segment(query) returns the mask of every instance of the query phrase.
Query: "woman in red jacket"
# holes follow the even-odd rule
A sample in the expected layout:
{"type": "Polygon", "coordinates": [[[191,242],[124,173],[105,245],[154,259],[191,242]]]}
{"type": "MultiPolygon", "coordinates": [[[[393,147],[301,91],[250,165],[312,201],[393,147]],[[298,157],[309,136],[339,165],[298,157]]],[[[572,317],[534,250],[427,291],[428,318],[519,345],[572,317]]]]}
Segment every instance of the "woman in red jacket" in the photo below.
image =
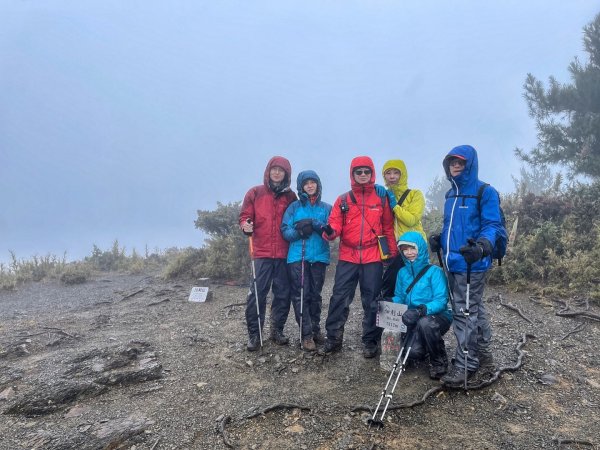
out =
{"type": "MultiPolygon", "coordinates": [[[[256,275],[256,290],[258,294],[258,303],[260,310],[260,330],[264,329],[267,295],[272,286],[273,298],[271,308],[271,340],[280,345],[286,345],[289,341],[283,332],[290,308],[290,294],[286,260],[289,244],[283,237],[280,230],[283,215],[289,204],[297,199],[296,194],[290,190],[291,166],[288,160],[280,156],[274,156],[268,163],[264,173],[263,184],[251,188],[244,197],[239,217],[239,223],[242,230],[246,235],[253,236],[253,253],[251,257],[254,261],[256,275]]],[[[246,320],[249,337],[247,347],[248,351],[256,351],[260,345],[258,316],[257,312],[255,287],[253,282],[247,297],[246,320]]]]}
{"type": "Polygon", "coordinates": [[[370,157],[363,156],[352,159],[350,170],[351,191],[340,196],[335,202],[323,237],[331,241],[340,235],[339,260],[336,270],[334,285],[326,322],[327,340],[320,353],[327,354],[341,350],[344,328],[357,284],[359,283],[364,314],[362,326],[362,340],[364,347],[363,357],[371,358],[377,355],[382,329],[375,326],[377,307],[376,298],[380,291],[383,268],[382,257],[379,246],[379,236],[387,240],[390,256],[397,256],[393,226],[393,216],[386,196],[380,197],[375,190],[375,177],[374,165],[370,157]]]}

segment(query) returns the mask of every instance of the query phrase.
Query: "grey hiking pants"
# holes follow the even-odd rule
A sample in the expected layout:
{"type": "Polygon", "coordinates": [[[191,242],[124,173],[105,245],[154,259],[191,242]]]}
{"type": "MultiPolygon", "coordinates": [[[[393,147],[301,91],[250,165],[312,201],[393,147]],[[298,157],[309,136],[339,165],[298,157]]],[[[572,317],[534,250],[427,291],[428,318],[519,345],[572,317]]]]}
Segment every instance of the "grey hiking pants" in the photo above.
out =
{"type": "Polygon", "coordinates": [[[467,278],[466,273],[449,273],[448,281],[453,295],[453,327],[457,343],[455,359],[455,366],[461,369],[465,368],[465,358],[464,349],[468,348],[468,356],[467,369],[474,371],[478,369],[479,365],[478,355],[480,351],[488,351],[492,335],[488,312],[483,301],[486,272],[472,272],[470,276],[469,303],[469,313],[468,322],[464,312],[466,308],[467,278]]]}

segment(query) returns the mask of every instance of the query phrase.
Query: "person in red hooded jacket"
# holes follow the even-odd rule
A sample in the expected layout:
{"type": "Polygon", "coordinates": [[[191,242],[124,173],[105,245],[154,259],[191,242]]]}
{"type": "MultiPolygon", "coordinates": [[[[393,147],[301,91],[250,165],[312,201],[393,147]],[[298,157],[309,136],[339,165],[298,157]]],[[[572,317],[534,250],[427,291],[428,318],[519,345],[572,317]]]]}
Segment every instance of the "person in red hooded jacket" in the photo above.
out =
{"type": "MultiPolygon", "coordinates": [[[[290,292],[286,260],[289,244],[283,237],[280,230],[283,216],[289,204],[297,199],[296,194],[290,190],[291,174],[291,164],[285,157],[275,156],[268,163],[264,173],[263,184],[251,188],[245,195],[239,216],[239,223],[242,230],[247,236],[253,236],[253,253],[251,257],[254,261],[256,275],[256,290],[258,294],[258,303],[260,310],[260,330],[264,329],[267,293],[272,289],[273,297],[271,308],[271,340],[280,345],[285,345],[290,341],[283,333],[290,308],[290,292]]],[[[247,297],[246,320],[249,337],[247,348],[250,352],[257,350],[260,344],[258,318],[254,283],[252,283],[247,297]]]]}
{"type": "Polygon", "coordinates": [[[378,237],[383,236],[387,241],[391,258],[397,255],[393,225],[393,216],[386,195],[380,196],[376,191],[374,165],[370,157],[360,156],[352,160],[350,168],[351,191],[338,197],[332,209],[327,225],[324,229],[323,237],[331,241],[340,236],[339,257],[326,323],[327,337],[324,347],[320,350],[323,355],[341,350],[344,328],[357,284],[359,284],[364,315],[362,325],[363,354],[365,358],[371,358],[377,355],[382,329],[376,326],[377,298],[380,291],[383,270],[383,266],[378,237]]]}

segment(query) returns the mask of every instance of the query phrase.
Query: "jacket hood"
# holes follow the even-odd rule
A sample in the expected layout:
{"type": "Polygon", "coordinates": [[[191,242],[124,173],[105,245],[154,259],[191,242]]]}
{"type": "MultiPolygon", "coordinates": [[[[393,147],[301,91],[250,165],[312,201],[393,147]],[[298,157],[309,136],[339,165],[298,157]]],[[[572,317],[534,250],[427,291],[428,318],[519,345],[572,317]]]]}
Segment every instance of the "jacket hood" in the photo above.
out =
{"type": "MultiPolygon", "coordinates": [[[[417,257],[412,264],[414,269],[418,272],[426,265],[429,264],[429,255],[426,242],[420,232],[413,231],[409,231],[400,236],[397,242],[398,247],[401,245],[411,245],[416,247],[418,251],[417,257]]],[[[405,263],[405,265],[409,265],[412,263],[400,252],[405,263]]]]}
{"type": "Polygon", "coordinates": [[[374,164],[371,158],[367,156],[359,156],[354,158],[351,162],[350,169],[350,179],[352,188],[363,186],[373,189],[376,180],[376,176],[374,168],[374,164]],[[364,185],[361,185],[355,182],[353,174],[354,169],[359,167],[366,167],[370,168],[372,172],[370,181],[364,185]]]}
{"type": "Polygon", "coordinates": [[[311,170],[306,170],[299,173],[297,177],[297,188],[298,196],[301,200],[303,197],[303,186],[306,181],[310,179],[315,180],[317,184],[317,194],[316,192],[317,201],[321,201],[322,189],[321,180],[315,171],[311,170]]]}
{"type": "Polygon", "coordinates": [[[462,145],[455,147],[449,151],[443,161],[443,166],[447,179],[452,182],[453,180],[460,187],[464,187],[474,182],[476,183],[478,179],[478,161],[476,149],[469,145],[462,145]],[[450,176],[449,161],[454,157],[458,157],[464,159],[466,162],[465,167],[461,174],[455,177],[450,176]]]}
{"type": "Polygon", "coordinates": [[[272,190],[269,183],[270,179],[270,171],[273,166],[278,166],[283,168],[285,172],[285,176],[282,182],[282,189],[279,191],[283,192],[284,189],[289,187],[291,183],[291,165],[289,161],[285,158],[281,156],[273,156],[269,161],[266,167],[264,174],[263,183],[267,189],[272,190]]]}
{"type": "Polygon", "coordinates": [[[391,169],[396,169],[400,171],[400,177],[397,185],[389,185],[386,181],[385,183],[387,187],[392,189],[397,197],[400,196],[397,194],[404,192],[408,187],[408,176],[406,166],[403,160],[388,160],[384,165],[382,171],[382,176],[385,181],[385,174],[386,170],[391,169]]]}

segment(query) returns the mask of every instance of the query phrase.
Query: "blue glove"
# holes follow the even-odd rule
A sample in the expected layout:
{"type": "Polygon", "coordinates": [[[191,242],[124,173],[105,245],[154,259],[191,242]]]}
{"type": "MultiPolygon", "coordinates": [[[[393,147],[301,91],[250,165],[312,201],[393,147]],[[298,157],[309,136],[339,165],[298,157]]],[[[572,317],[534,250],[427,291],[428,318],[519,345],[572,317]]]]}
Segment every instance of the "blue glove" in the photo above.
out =
{"type": "Polygon", "coordinates": [[[387,195],[387,191],[385,187],[377,184],[374,184],[374,188],[378,196],[382,197],[382,198],[386,196],[387,195]]]}
{"type": "Polygon", "coordinates": [[[394,192],[390,189],[386,191],[389,202],[391,209],[394,209],[397,204],[397,201],[394,192]]]}

